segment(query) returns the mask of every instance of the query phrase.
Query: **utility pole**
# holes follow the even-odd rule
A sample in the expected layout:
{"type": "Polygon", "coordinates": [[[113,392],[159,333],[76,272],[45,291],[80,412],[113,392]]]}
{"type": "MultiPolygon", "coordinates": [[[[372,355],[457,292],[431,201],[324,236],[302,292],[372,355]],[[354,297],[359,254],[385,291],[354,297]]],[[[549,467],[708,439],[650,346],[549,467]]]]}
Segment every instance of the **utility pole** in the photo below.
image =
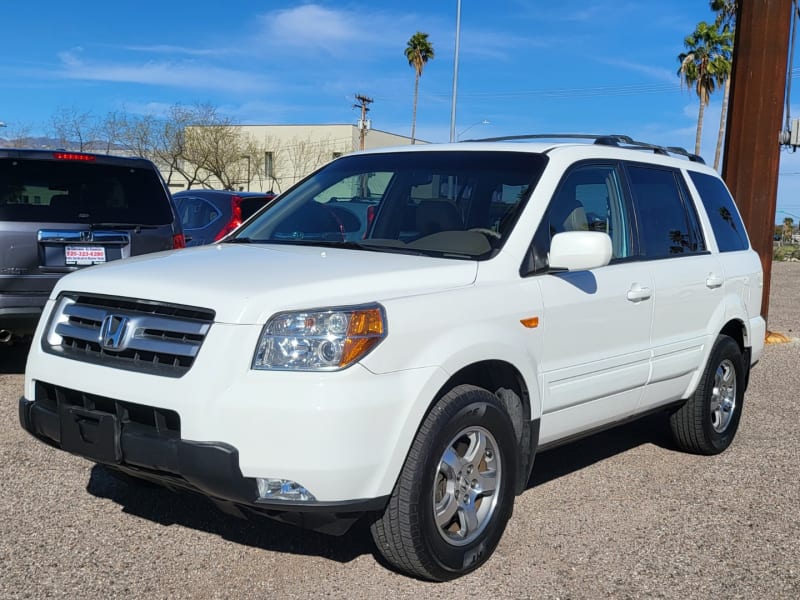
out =
{"type": "Polygon", "coordinates": [[[760,255],[764,276],[761,312],[766,321],[768,315],[780,152],[779,137],[781,131],[789,49],[790,25],[793,18],[793,0],[738,0],[730,96],[726,132],[722,176],[735,198],[750,236],[752,246],[760,255]]]}
{"type": "Polygon", "coordinates": [[[456,26],[455,39],[455,46],[453,76],[453,83],[451,109],[450,132],[450,136],[449,140],[451,143],[457,141],[456,137],[456,115],[457,97],[458,75],[460,39],[461,21],[461,0],[457,0],[456,26]]]}
{"type": "Polygon", "coordinates": [[[360,108],[361,112],[361,116],[359,121],[360,141],[359,150],[365,150],[365,139],[367,130],[370,128],[370,123],[366,117],[369,110],[368,105],[373,103],[373,99],[357,93],[355,97],[358,102],[359,103],[354,105],[355,108],[360,108]]]}

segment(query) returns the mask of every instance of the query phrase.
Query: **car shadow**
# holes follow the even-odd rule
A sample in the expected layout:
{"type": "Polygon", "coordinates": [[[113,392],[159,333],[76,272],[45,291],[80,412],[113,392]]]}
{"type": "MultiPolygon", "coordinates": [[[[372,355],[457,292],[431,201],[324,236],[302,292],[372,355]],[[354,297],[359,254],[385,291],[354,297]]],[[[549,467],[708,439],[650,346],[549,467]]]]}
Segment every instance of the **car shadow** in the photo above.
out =
{"type": "Polygon", "coordinates": [[[276,552],[323,557],[341,563],[347,563],[364,554],[376,554],[366,519],[358,520],[344,536],[327,535],[303,529],[264,517],[241,518],[224,513],[209,500],[201,495],[183,491],[175,492],[144,481],[121,479],[110,473],[108,469],[100,465],[94,465],[86,490],[94,496],[111,500],[122,507],[123,512],[166,526],[176,525],[205,532],[235,543],[276,552]]]}
{"type": "MultiPolygon", "coordinates": [[[[395,570],[377,551],[370,534],[368,517],[361,518],[344,536],[333,536],[306,530],[264,517],[239,518],[225,513],[204,496],[183,491],[175,492],[156,485],[128,478],[120,479],[102,465],[94,465],[86,491],[97,497],[109,499],[122,507],[123,512],[166,526],[176,525],[206,532],[235,543],[276,552],[323,557],[341,563],[347,563],[366,553],[372,555],[378,563],[391,570],[395,570]]],[[[644,417],[637,421],[607,430],[537,455],[532,476],[526,489],[534,488],[645,444],[653,444],[674,451],[665,414],[660,413],[644,417]]]]}
{"type": "Polygon", "coordinates": [[[669,430],[667,412],[657,412],[639,419],[574,441],[537,454],[535,460],[532,474],[526,489],[530,489],[588,467],[592,465],[645,444],[652,444],[664,449],[677,451],[669,430]]]}
{"type": "Polygon", "coordinates": [[[30,346],[30,341],[15,341],[14,343],[6,345],[0,345],[0,375],[19,374],[23,374],[30,346]]]}

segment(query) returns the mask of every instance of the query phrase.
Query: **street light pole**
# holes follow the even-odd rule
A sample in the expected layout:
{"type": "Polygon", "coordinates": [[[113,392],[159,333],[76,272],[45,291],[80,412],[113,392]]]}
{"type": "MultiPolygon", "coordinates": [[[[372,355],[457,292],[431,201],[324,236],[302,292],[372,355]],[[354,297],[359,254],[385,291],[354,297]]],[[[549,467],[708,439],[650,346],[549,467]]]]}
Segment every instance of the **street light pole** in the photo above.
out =
{"type": "Polygon", "coordinates": [[[460,140],[463,135],[468,131],[474,127],[478,125],[486,125],[490,124],[490,120],[484,119],[482,120],[474,123],[469,126],[465,129],[463,130],[456,136],[456,140],[460,140]]]}
{"type": "Polygon", "coordinates": [[[457,0],[456,30],[455,37],[454,69],[453,78],[450,131],[450,142],[456,141],[456,134],[455,130],[456,124],[457,83],[458,77],[459,50],[460,44],[461,14],[461,0],[457,0]]]}

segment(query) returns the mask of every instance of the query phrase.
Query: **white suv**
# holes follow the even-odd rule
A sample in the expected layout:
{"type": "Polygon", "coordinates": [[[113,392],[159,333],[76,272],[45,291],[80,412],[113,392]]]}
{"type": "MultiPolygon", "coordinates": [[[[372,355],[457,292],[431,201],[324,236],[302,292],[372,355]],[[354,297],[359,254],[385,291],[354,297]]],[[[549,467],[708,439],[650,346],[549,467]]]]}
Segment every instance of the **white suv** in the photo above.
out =
{"type": "Polygon", "coordinates": [[[219,244],[100,265],[63,277],[50,297],[29,355],[19,418],[24,428],[41,440],[131,476],[205,494],[228,509],[259,513],[336,535],[365,513],[379,551],[398,569],[428,580],[448,580],[475,569],[491,556],[511,515],[514,496],[525,491],[537,452],[646,413],[662,410],[670,422],[677,447],[704,455],[722,452],[734,439],[750,369],[762,353],[766,325],[760,314],[762,271],[731,196],[716,172],[685,151],[640,143],[623,136],[562,136],[562,143],[491,141],[384,149],[341,157],[309,176],[219,244]]]}

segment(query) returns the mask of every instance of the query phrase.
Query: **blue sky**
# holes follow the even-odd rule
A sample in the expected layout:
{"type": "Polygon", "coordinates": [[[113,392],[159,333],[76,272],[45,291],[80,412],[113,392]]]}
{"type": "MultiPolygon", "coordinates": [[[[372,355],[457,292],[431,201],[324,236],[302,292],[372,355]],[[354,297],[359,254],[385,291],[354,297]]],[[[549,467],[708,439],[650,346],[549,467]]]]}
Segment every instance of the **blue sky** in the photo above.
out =
{"type": "MultiPolygon", "coordinates": [[[[62,3],[11,2],[4,6],[0,47],[0,118],[8,126],[0,134],[8,136],[24,128],[34,134],[49,134],[51,118],[61,109],[75,109],[102,116],[111,111],[158,114],[173,104],[209,103],[240,124],[356,123],[355,93],[374,98],[370,115],[373,128],[410,135],[414,76],[403,54],[407,39],[416,31],[428,32],[437,56],[426,67],[421,81],[416,137],[436,142],[449,139],[453,71],[456,0],[399,3],[384,0],[322,1],[313,2],[252,0],[173,2],[142,0],[135,2],[86,1],[62,3]]],[[[649,142],[693,148],[698,106],[694,93],[681,88],[676,73],[683,40],[701,20],[713,21],[708,0],[630,1],[463,0],[456,132],[467,138],[541,132],[623,133],[649,142]]],[[[793,214],[800,223],[800,158],[786,151],[782,154],[778,209],[793,214]]],[[[716,95],[706,112],[702,156],[713,163],[721,94],[716,95]]],[[[800,116],[800,101],[792,100],[792,116],[800,116]]]]}

